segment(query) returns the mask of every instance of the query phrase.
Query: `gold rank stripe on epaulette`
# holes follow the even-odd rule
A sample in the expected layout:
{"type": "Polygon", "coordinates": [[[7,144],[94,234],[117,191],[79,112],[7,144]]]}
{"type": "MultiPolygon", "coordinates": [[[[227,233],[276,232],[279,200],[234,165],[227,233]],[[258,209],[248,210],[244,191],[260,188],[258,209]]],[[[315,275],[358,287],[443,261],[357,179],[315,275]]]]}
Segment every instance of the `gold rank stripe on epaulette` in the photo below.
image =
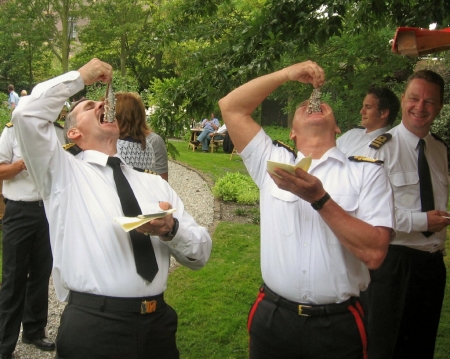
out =
{"type": "Polygon", "coordinates": [[[358,156],[351,156],[347,158],[351,161],[358,162],[367,162],[377,164],[382,164],[385,162],[383,161],[378,159],[370,158],[372,157],[358,156]]]}
{"type": "Polygon", "coordinates": [[[369,146],[371,148],[378,149],[388,141],[392,138],[392,134],[388,133],[383,133],[385,134],[380,135],[371,142],[369,146]]]}
{"type": "Polygon", "coordinates": [[[9,128],[13,127],[13,124],[10,122],[8,122],[5,126],[9,128]]]}
{"type": "Polygon", "coordinates": [[[64,129],[64,126],[61,124],[55,121],[54,123],[53,121],[54,126],[59,128],[64,129]]]}
{"type": "Polygon", "coordinates": [[[133,167],[133,169],[137,171],[151,174],[156,175],[157,175],[157,173],[152,171],[148,169],[142,169],[137,167],[133,167]]]}
{"type": "Polygon", "coordinates": [[[69,143],[64,145],[63,146],[64,150],[68,151],[70,153],[75,156],[76,155],[81,152],[82,152],[81,148],[74,143],[69,143]]]}
{"type": "Polygon", "coordinates": [[[296,159],[297,155],[297,153],[293,148],[286,144],[278,140],[273,140],[273,145],[277,146],[278,147],[282,147],[284,148],[294,155],[294,159],[296,159]]]}

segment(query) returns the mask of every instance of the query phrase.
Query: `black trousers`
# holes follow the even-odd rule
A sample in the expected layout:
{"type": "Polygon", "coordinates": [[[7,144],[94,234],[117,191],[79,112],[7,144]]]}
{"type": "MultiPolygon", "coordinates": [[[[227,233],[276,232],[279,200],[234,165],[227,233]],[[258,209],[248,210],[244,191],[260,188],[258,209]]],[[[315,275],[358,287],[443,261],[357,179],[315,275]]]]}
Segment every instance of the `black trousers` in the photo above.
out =
{"type": "Polygon", "coordinates": [[[0,293],[0,354],[9,354],[14,351],[19,335],[21,322],[23,326],[23,335],[30,339],[35,339],[45,336],[45,328],[47,324],[48,306],[48,288],[52,265],[52,257],[49,236],[48,224],[42,202],[19,202],[7,200],[3,221],[3,262],[2,285],[0,293]]]}
{"type": "Polygon", "coordinates": [[[178,318],[176,313],[167,303],[160,309],[148,314],[131,313],[94,309],[69,303],[62,314],[56,342],[57,350],[57,359],[179,359],[179,354],[176,344],[176,335],[178,318]]]}
{"type": "Polygon", "coordinates": [[[435,344],[444,294],[446,278],[446,271],[441,252],[431,253],[421,251],[398,245],[391,245],[383,264],[376,270],[371,272],[371,282],[367,290],[361,293],[364,309],[366,314],[368,330],[368,347],[369,359],[433,359],[435,344]]]}
{"type": "Polygon", "coordinates": [[[250,337],[250,359],[366,359],[367,351],[366,334],[363,317],[362,308],[359,302],[349,306],[348,311],[331,315],[317,316],[301,316],[294,312],[284,308],[265,298],[264,292],[260,292],[259,296],[251,308],[248,319],[248,329],[250,337]]]}

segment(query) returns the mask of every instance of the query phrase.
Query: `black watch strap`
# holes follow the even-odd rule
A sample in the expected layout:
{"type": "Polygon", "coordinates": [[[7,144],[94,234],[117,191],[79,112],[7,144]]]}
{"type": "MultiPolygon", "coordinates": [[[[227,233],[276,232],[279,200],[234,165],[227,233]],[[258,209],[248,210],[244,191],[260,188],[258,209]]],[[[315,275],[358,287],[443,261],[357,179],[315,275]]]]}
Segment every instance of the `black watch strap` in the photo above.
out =
{"type": "Polygon", "coordinates": [[[327,193],[325,193],[325,195],[317,201],[312,203],[311,202],[311,206],[316,210],[319,210],[323,208],[324,204],[331,198],[329,194],[327,193]]]}
{"type": "Polygon", "coordinates": [[[171,231],[163,235],[163,237],[170,238],[176,237],[175,236],[178,230],[179,226],[179,222],[177,218],[173,218],[174,220],[174,224],[171,231]]]}

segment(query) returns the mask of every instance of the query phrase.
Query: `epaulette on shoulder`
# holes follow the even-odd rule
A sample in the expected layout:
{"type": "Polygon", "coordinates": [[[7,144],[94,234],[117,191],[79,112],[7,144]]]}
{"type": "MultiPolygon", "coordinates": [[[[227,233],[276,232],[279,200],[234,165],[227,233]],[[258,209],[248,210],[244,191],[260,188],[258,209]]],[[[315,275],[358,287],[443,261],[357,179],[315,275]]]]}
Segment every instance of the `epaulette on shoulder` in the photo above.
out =
{"type": "Polygon", "coordinates": [[[278,147],[282,147],[286,149],[286,150],[294,155],[294,159],[296,159],[297,155],[297,153],[293,148],[286,144],[278,140],[273,140],[273,145],[274,145],[278,147]]]}
{"type": "Polygon", "coordinates": [[[365,162],[377,164],[381,164],[380,165],[384,163],[384,161],[378,159],[370,158],[372,157],[358,156],[351,156],[347,158],[351,161],[358,162],[365,162]]]}
{"type": "Polygon", "coordinates": [[[13,124],[10,122],[8,122],[5,126],[9,128],[13,127],[13,124]]]}
{"type": "Polygon", "coordinates": [[[81,152],[82,152],[81,148],[74,143],[70,143],[63,145],[63,148],[70,153],[75,156],[76,155],[81,152]]]}
{"type": "Polygon", "coordinates": [[[137,167],[133,167],[133,169],[139,172],[142,172],[150,174],[157,175],[157,173],[147,169],[142,169],[137,167]]]}
{"type": "Polygon", "coordinates": [[[55,121],[54,123],[53,121],[54,126],[61,129],[64,129],[64,126],[61,124],[55,121]]]}
{"type": "Polygon", "coordinates": [[[380,135],[373,140],[369,145],[370,148],[373,148],[378,150],[379,148],[392,138],[392,134],[388,133],[383,133],[385,134],[380,135]]]}
{"type": "Polygon", "coordinates": [[[440,137],[436,134],[432,133],[430,134],[437,140],[441,142],[447,147],[448,147],[447,143],[440,137]]]}

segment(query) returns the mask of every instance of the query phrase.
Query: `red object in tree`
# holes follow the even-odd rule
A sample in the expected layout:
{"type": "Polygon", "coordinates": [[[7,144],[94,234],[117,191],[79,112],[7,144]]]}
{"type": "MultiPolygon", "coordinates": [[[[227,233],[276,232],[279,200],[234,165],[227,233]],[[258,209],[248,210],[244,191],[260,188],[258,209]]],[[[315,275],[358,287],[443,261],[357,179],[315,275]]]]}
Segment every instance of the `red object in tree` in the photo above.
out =
{"type": "Polygon", "coordinates": [[[430,30],[421,28],[405,27],[398,27],[392,45],[392,51],[397,54],[415,57],[422,55],[449,50],[450,50],[450,28],[438,30],[430,30]]]}

